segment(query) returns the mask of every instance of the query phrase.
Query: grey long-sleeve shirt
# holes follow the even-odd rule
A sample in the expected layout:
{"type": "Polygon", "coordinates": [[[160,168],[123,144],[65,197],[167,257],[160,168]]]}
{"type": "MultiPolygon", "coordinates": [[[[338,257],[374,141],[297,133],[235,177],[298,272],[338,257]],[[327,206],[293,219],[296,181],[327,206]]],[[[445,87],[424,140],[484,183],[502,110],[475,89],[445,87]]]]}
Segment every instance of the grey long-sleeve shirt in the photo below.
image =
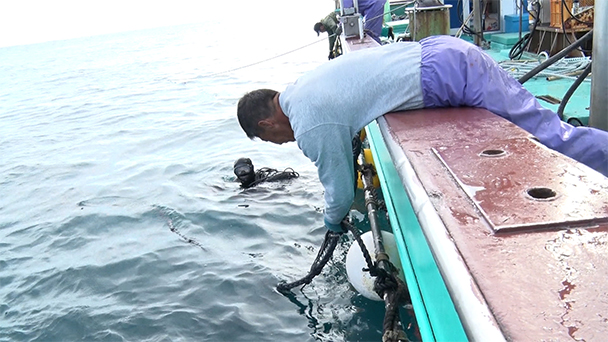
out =
{"type": "Polygon", "coordinates": [[[356,133],[376,118],[388,112],[420,108],[424,107],[420,80],[421,48],[418,42],[393,44],[349,53],[326,63],[299,78],[296,82],[289,86],[279,95],[279,103],[283,111],[290,121],[298,146],[309,159],[317,165],[319,178],[325,190],[325,221],[336,225],[348,214],[354,197],[353,179],[354,173],[352,162],[352,139],[356,133]]]}

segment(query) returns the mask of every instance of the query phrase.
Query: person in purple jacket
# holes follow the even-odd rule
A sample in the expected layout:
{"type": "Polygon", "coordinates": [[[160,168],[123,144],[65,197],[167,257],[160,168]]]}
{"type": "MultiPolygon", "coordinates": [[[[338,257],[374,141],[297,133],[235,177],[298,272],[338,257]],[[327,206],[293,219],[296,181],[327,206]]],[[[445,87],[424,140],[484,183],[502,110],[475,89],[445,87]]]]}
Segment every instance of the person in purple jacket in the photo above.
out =
{"type": "MultiPolygon", "coordinates": [[[[376,42],[380,43],[380,38],[382,29],[384,9],[387,0],[359,0],[358,3],[359,12],[365,19],[364,29],[376,42]]],[[[353,7],[353,0],[343,0],[343,7],[346,8],[353,7]]]]}
{"type": "Polygon", "coordinates": [[[575,127],[560,120],[556,113],[541,106],[537,99],[478,47],[463,40],[447,36],[432,36],[417,42],[396,43],[349,53],[326,63],[301,77],[282,92],[266,89],[255,90],[243,96],[238,103],[237,114],[240,125],[249,138],[257,138],[278,144],[295,141],[306,156],[317,165],[319,178],[325,189],[325,206],[324,221],[327,228],[336,232],[342,231],[340,223],[348,213],[354,199],[352,149],[352,138],[365,126],[385,113],[422,108],[466,106],[484,108],[508,120],[537,137],[541,143],[608,176],[608,132],[588,127],[575,127]]]}

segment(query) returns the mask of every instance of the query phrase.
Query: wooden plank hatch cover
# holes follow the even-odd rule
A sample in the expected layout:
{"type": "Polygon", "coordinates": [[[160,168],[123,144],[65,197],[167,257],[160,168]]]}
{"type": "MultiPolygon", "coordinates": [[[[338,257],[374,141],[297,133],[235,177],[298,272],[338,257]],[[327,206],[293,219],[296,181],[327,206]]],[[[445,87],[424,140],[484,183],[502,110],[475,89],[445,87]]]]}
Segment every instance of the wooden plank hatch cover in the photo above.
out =
{"type": "Polygon", "coordinates": [[[604,222],[608,222],[608,184],[602,175],[536,142],[533,137],[509,122],[483,109],[454,108],[437,110],[421,110],[385,115],[393,135],[399,141],[407,140],[406,154],[415,153],[416,149],[430,149],[448,171],[495,232],[504,231],[544,229],[558,229],[604,222]]]}

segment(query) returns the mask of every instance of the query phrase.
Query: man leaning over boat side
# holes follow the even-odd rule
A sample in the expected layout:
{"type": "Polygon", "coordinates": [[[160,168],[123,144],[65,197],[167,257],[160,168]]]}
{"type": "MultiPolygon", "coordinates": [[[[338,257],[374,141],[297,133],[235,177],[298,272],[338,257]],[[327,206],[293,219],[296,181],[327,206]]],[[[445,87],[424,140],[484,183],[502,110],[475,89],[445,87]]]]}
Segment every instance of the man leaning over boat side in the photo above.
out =
{"type": "Polygon", "coordinates": [[[342,31],[338,21],[336,12],[332,12],[329,14],[314,25],[314,29],[318,36],[322,32],[327,32],[328,36],[329,44],[329,54],[328,59],[330,60],[336,57],[338,57],[335,52],[335,43],[342,31]]]}
{"type": "Polygon", "coordinates": [[[279,144],[295,141],[304,154],[317,165],[319,178],[325,190],[325,206],[324,221],[327,228],[337,232],[341,231],[340,223],[350,210],[354,196],[352,181],[354,174],[352,159],[352,138],[365,126],[385,113],[423,108],[454,107],[466,106],[484,108],[508,120],[537,137],[541,143],[608,176],[608,132],[588,127],[575,127],[560,120],[556,113],[541,106],[537,99],[478,47],[463,40],[448,36],[432,36],[417,42],[403,42],[353,52],[328,62],[305,74],[281,93],[267,89],[254,90],[243,96],[238,103],[237,114],[240,125],[250,139],[257,138],[279,144]]]}

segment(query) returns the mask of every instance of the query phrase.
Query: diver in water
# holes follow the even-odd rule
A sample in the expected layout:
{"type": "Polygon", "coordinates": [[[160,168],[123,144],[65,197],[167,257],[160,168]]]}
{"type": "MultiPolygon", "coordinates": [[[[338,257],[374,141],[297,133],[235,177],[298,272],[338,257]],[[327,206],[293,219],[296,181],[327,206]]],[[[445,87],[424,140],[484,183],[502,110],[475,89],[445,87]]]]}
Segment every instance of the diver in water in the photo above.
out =
{"type": "Polygon", "coordinates": [[[235,175],[240,182],[242,188],[249,188],[267,181],[277,181],[295,178],[299,177],[299,174],[292,169],[288,168],[281,172],[275,169],[265,167],[255,171],[252,161],[248,158],[240,158],[235,161],[233,168],[235,175]]]}

